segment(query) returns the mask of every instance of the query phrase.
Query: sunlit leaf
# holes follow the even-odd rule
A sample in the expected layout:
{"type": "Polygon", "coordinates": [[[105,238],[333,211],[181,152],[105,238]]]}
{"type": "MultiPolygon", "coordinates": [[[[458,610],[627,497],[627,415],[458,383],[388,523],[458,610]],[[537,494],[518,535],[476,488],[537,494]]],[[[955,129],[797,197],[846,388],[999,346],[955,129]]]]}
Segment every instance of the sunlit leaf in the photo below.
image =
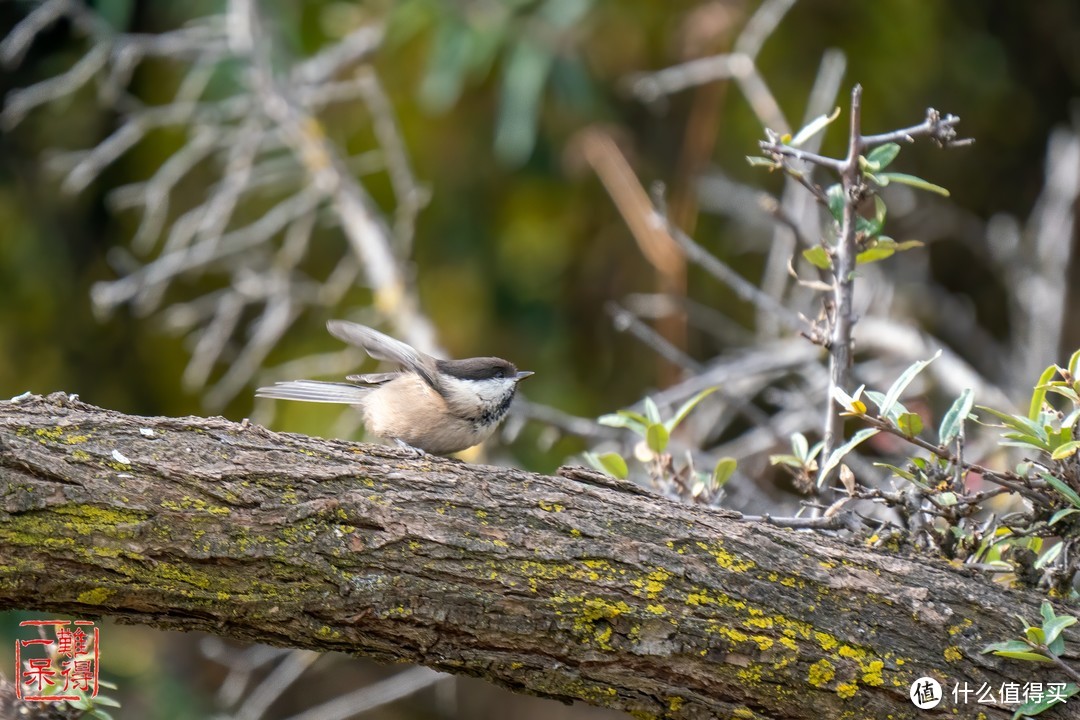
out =
{"type": "Polygon", "coordinates": [[[1078,449],[1080,449],[1080,441],[1071,441],[1064,443],[1053,450],[1051,456],[1053,460],[1062,460],[1075,454],[1078,449]]]}
{"type": "Polygon", "coordinates": [[[891,257],[895,252],[895,246],[887,245],[879,245],[859,253],[856,255],[856,264],[859,265],[873,263],[891,257]]]}
{"type": "Polygon", "coordinates": [[[805,126],[791,139],[789,144],[795,147],[800,147],[808,140],[820,132],[831,123],[836,120],[840,113],[840,107],[836,107],[832,113],[828,115],[821,115],[813,119],[805,126]]]}

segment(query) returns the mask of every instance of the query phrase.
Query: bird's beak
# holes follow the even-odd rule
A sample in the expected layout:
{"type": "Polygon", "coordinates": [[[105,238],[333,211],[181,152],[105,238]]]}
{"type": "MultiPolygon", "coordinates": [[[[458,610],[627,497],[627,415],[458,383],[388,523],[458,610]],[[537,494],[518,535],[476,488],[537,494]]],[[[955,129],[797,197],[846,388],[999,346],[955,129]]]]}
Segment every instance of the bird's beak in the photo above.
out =
{"type": "Polygon", "coordinates": [[[534,374],[534,371],[519,371],[515,376],[515,381],[520,381],[534,374]]]}

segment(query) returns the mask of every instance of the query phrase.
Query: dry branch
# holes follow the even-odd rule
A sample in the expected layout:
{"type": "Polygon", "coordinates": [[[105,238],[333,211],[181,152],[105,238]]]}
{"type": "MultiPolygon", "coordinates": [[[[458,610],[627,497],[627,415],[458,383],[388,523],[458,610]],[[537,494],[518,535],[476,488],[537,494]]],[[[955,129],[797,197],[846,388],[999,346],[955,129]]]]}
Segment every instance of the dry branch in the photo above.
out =
{"type": "MultiPolygon", "coordinates": [[[[744,522],[731,513],[669,502],[639,488],[577,469],[556,477],[428,457],[414,459],[388,448],[278,433],[218,418],[140,418],[103,410],[59,394],[0,403],[0,607],[67,612],[323,651],[335,650],[477,676],[521,692],[624,709],[643,717],[714,718],[916,717],[907,688],[919,676],[995,687],[1011,679],[1058,681],[1057,670],[1020,668],[979,652],[984,645],[1016,634],[1014,611],[1035,619],[1041,597],[991,584],[977,574],[808,533],[744,522]]],[[[981,705],[986,718],[1009,718],[1008,709],[981,705]]]]}

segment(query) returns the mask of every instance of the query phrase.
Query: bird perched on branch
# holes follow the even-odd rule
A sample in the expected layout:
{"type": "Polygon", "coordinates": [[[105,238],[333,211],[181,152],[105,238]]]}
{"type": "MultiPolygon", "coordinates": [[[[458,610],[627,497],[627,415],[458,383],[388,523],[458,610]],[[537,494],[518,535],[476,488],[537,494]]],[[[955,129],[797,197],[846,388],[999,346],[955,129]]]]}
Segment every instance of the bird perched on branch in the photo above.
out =
{"type": "Polygon", "coordinates": [[[330,320],[327,324],[328,331],[339,339],[362,348],[373,358],[401,365],[401,371],[347,376],[348,383],[305,380],[280,382],[256,390],[256,397],[354,405],[362,411],[366,428],[372,435],[393,441],[401,446],[434,454],[451,454],[479,444],[490,436],[507,414],[519,381],[534,373],[519,370],[509,361],[493,357],[481,357],[458,360],[442,360],[423,353],[404,343],[366,326],[341,320],[330,320]]]}

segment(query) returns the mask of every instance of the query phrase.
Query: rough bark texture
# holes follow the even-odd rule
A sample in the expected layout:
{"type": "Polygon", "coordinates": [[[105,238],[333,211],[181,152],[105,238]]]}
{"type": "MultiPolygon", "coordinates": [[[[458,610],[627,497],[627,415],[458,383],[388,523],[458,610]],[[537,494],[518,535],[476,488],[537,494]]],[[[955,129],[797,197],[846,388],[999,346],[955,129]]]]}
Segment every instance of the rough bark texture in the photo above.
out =
{"type": "MultiPolygon", "coordinates": [[[[1015,612],[1036,619],[1040,597],[990,584],[984,578],[931,561],[895,556],[807,533],[742,522],[720,511],[678,504],[585,472],[556,477],[427,457],[415,459],[388,448],[282,434],[217,418],[140,418],[109,412],[58,394],[0,404],[0,608],[60,611],[306,648],[342,651],[481,677],[518,691],[624,709],[644,718],[840,718],[1011,717],[1004,707],[943,704],[937,711],[919,712],[907,700],[910,682],[926,674],[946,685],[1063,680],[1051,670],[980,655],[982,646],[1018,634],[1015,612]]],[[[1067,717],[1064,709],[1042,717],[1067,717]]]]}

